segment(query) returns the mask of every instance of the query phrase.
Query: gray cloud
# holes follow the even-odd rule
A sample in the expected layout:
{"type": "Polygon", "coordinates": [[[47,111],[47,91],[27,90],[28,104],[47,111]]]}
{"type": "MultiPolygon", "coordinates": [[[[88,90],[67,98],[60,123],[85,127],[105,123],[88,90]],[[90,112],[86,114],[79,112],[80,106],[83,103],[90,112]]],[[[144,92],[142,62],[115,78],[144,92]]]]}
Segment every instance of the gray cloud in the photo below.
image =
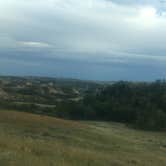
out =
{"type": "MultiPolygon", "coordinates": [[[[27,1],[23,0],[8,0],[0,2],[0,9],[1,13],[0,18],[0,48],[5,51],[6,54],[12,50],[14,55],[19,52],[23,52],[22,61],[27,57],[24,56],[30,56],[30,54],[24,54],[29,51],[32,57],[40,56],[48,58],[56,58],[81,61],[84,62],[102,63],[107,63],[111,65],[116,64],[116,68],[121,68],[121,64],[127,64],[131,67],[134,63],[136,65],[144,63],[156,66],[155,62],[159,66],[165,63],[166,55],[165,56],[166,49],[165,45],[166,41],[166,18],[165,5],[164,1],[150,0],[128,0],[124,1],[118,0],[87,0],[83,1],[71,0],[31,0],[27,1]],[[41,56],[40,52],[44,52],[41,56]]],[[[0,58],[2,58],[2,53],[0,53],[0,58]]],[[[10,54],[9,57],[13,55],[10,54]]]]}

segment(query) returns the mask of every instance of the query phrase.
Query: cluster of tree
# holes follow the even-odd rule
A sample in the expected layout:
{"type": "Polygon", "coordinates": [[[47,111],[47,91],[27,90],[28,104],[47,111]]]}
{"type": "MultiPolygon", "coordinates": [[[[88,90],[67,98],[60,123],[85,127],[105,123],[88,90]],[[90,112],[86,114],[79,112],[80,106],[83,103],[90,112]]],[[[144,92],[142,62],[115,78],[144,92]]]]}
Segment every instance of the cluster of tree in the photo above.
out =
{"type": "Polygon", "coordinates": [[[56,115],[63,118],[73,119],[92,120],[100,120],[111,121],[124,122],[138,128],[150,130],[166,130],[166,81],[158,81],[151,83],[140,83],[122,82],[122,81],[113,84],[105,88],[96,94],[90,94],[84,98],[84,100],[78,103],[63,103],[59,104],[57,108],[56,115]]]}
{"type": "MultiPolygon", "coordinates": [[[[138,128],[150,130],[166,130],[166,81],[158,81],[150,83],[140,83],[126,82],[120,81],[107,86],[102,86],[97,90],[88,92],[84,99],[78,102],[70,101],[67,100],[65,101],[53,103],[57,107],[43,107],[36,104],[23,104],[13,103],[9,101],[0,100],[0,107],[7,109],[16,109],[22,111],[26,111],[39,114],[42,114],[59,117],[67,119],[84,120],[94,120],[109,121],[124,122],[138,128]]],[[[48,103],[42,102],[48,104],[48,103]]]]}

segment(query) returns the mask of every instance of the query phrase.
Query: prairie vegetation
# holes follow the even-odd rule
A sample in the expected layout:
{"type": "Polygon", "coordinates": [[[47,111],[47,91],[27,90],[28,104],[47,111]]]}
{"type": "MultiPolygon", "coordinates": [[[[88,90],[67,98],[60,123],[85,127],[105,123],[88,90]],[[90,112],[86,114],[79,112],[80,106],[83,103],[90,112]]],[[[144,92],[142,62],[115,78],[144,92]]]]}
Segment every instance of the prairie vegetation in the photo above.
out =
{"type": "Polygon", "coordinates": [[[166,166],[166,160],[165,155],[166,153],[166,134],[161,132],[148,132],[131,129],[125,126],[124,124],[109,122],[75,121],[62,120],[56,118],[20,112],[10,111],[0,111],[0,166],[34,166],[38,165],[43,166],[96,166],[131,166],[135,165],[142,166],[166,166]]]}
{"type": "Polygon", "coordinates": [[[0,79],[0,166],[34,166],[38,165],[43,166],[134,166],[165,166],[166,164],[166,106],[166,81],[158,81],[149,83],[125,82],[121,81],[112,83],[86,82],[75,80],[60,80],[45,78],[20,78],[6,77],[0,79]]]}

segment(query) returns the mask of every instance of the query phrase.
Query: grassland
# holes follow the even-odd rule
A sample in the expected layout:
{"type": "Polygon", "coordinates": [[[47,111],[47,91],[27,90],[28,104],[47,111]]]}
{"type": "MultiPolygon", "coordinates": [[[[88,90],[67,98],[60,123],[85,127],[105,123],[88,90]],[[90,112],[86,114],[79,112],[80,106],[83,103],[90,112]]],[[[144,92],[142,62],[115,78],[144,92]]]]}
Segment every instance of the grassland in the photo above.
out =
{"type": "Polygon", "coordinates": [[[100,122],[82,122],[68,121],[45,116],[35,115],[27,113],[11,111],[0,111],[0,166],[133,166],[131,165],[140,166],[166,166],[166,133],[140,131],[128,128],[124,124],[100,122]]]}

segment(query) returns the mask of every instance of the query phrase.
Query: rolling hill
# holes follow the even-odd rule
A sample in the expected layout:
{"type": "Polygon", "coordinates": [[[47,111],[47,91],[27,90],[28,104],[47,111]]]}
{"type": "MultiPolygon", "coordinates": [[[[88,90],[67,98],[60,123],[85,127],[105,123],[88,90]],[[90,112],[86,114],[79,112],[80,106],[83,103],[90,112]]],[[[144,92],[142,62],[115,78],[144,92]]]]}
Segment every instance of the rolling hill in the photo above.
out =
{"type": "Polygon", "coordinates": [[[127,127],[123,124],[110,122],[98,122],[84,121],[86,122],[78,121],[68,121],[46,116],[36,115],[28,113],[12,111],[0,111],[0,166],[34,166],[38,165],[43,166],[131,166],[135,165],[138,166],[166,166],[166,133],[154,132],[148,132],[131,129],[127,127]]]}

